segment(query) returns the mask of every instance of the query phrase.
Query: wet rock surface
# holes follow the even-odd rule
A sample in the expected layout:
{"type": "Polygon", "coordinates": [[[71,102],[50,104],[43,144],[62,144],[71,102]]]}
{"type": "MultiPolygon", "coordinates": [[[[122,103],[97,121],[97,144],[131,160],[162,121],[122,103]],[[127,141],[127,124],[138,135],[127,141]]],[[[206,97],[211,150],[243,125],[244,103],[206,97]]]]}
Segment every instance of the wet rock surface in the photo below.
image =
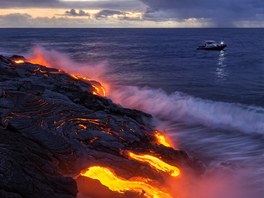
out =
{"type": "Polygon", "coordinates": [[[61,197],[65,198],[76,197],[78,192],[75,180],[71,178],[79,174],[81,170],[91,165],[98,165],[110,167],[125,178],[136,176],[146,177],[153,179],[161,180],[161,175],[148,166],[128,158],[126,151],[132,151],[138,153],[151,153],[178,166],[201,168],[201,166],[193,160],[184,152],[165,147],[155,143],[154,130],[151,124],[151,116],[142,112],[123,108],[113,103],[109,99],[99,96],[93,95],[95,82],[82,79],[76,79],[64,72],[56,69],[33,64],[26,62],[18,64],[14,61],[22,57],[16,56],[9,58],[0,55],[0,182],[0,197],[28,197],[61,197]]]}

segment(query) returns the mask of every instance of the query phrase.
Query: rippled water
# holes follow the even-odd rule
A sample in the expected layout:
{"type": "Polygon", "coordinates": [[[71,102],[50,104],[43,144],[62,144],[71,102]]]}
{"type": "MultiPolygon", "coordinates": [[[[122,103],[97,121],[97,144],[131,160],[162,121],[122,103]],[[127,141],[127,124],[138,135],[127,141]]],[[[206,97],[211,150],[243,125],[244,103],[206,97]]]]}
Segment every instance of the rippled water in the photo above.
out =
{"type": "Polygon", "coordinates": [[[154,115],[159,121],[159,127],[166,129],[175,140],[178,146],[186,150],[201,159],[209,167],[222,167],[238,174],[242,172],[247,184],[246,187],[256,187],[260,192],[257,196],[262,197],[264,182],[264,67],[264,29],[19,29],[0,29],[0,53],[5,54],[28,54],[34,45],[40,45],[47,49],[59,50],[76,61],[92,64],[105,64],[112,71],[108,73],[107,80],[118,85],[110,96],[115,101],[127,107],[141,109],[154,115]],[[224,40],[228,46],[225,51],[217,52],[195,50],[202,40],[224,40]]]}

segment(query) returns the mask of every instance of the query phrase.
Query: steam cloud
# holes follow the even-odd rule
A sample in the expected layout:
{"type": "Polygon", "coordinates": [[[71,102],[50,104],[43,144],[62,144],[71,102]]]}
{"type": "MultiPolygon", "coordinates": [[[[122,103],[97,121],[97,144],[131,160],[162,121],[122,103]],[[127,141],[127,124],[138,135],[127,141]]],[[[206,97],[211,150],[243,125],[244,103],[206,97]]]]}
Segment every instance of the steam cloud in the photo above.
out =
{"type": "Polygon", "coordinates": [[[106,68],[106,63],[104,62],[99,63],[96,64],[78,63],[70,58],[66,55],[55,50],[48,50],[40,46],[37,46],[33,48],[33,50],[27,56],[31,59],[36,59],[37,57],[39,63],[45,66],[53,67],[64,71],[68,73],[78,75],[82,77],[88,77],[90,80],[94,80],[102,83],[107,86],[107,84],[103,82],[105,77],[106,79],[107,73],[111,71],[110,70],[106,68]]]}

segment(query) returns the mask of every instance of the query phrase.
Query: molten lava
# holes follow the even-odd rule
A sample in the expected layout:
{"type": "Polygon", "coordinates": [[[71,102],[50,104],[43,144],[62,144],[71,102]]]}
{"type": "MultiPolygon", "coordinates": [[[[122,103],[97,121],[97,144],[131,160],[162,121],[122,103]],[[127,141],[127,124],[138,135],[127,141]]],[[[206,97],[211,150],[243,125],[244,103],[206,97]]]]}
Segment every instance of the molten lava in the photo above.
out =
{"type": "Polygon", "coordinates": [[[112,191],[120,193],[125,193],[123,192],[130,191],[135,192],[145,196],[145,197],[152,198],[173,198],[168,193],[164,192],[153,186],[145,182],[146,181],[143,177],[141,181],[139,177],[138,180],[132,181],[134,180],[128,180],[118,177],[117,175],[107,168],[98,166],[93,166],[82,172],[81,175],[82,176],[86,177],[100,181],[100,183],[108,188],[112,191]]]}
{"type": "Polygon", "coordinates": [[[13,61],[17,64],[24,64],[25,62],[25,61],[21,59],[22,60],[15,60],[13,61]]]}
{"type": "Polygon", "coordinates": [[[69,74],[73,79],[86,81],[90,81],[90,79],[89,78],[78,75],[74,74],[69,74]]]}
{"type": "Polygon", "coordinates": [[[40,49],[36,49],[34,52],[33,56],[28,60],[29,62],[33,64],[37,64],[42,65],[47,67],[51,67],[53,66],[49,63],[51,62],[47,60],[47,57],[46,59],[43,53],[40,49]]]}
{"type": "MultiPolygon", "coordinates": [[[[83,74],[67,73],[74,79],[79,80],[86,81],[92,84],[93,89],[92,94],[102,96],[106,96],[106,91],[104,87],[99,83],[93,83],[96,81],[91,81],[90,78],[87,77],[82,75],[83,74]]],[[[47,67],[56,67],[56,65],[52,65],[52,60],[47,59],[41,50],[37,49],[34,52],[33,56],[29,59],[29,62],[36,64],[43,65],[47,67]]]]}
{"type": "Polygon", "coordinates": [[[180,172],[180,170],[176,167],[169,164],[156,157],[149,155],[141,155],[130,152],[129,151],[129,156],[133,159],[141,162],[149,164],[150,166],[154,168],[158,171],[161,171],[169,174],[174,177],[175,177],[179,176],[180,172]]]}
{"type": "Polygon", "coordinates": [[[170,147],[172,148],[174,147],[169,141],[165,135],[164,135],[159,131],[155,131],[155,136],[158,143],[158,144],[162,145],[166,147],[170,147]]]}
{"type": "Polygon", "coordinates": [[[94,85],[93,83],[92,87],[94,88],[93,94],[95,95],[106,96],[106,92],[103,86],[99,85],[94,85]]]}

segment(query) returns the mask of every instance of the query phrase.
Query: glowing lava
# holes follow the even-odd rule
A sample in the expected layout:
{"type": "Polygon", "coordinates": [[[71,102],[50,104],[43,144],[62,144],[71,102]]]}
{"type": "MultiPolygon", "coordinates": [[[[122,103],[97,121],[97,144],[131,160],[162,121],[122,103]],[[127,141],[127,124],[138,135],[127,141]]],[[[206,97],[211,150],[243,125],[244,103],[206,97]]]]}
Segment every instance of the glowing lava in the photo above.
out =
{"type": "Polygon", "coordinates": [[[156,139],[158,143],[158,144],[162,145],[166,147],[170,147],[173,148],[173,146],[170,142],[169,144],[169,140],[165,137],[166,136],[161,133],[162,132],[156,131],[155,134],[156,139]]]}
{"type": "MultiPolygon", "coordinates": [[[[92,92],[93,95],[106,96],[106,91],[104,87],[99,83],[94,81],[91,81],[91,79],[87,77],[82,74],[78,74],[67,71],[66,71],[68,75],[72,77],[73,79],[85,81],[89,82],[92,86],[94,90],[92,92]]],[[[35,49],[33,56],[29,59],[29,62],[33,64],[37,64],[42,65],[48,67],[56,67],[56,65],[53,65],[53,60],[48,59],[45,55],[41,50],[42,49],[35,49]]]]}
{"type": "Polygon", "coordinates": [[[104,87],[100,85],[94,85],[93,83],[92,87],[94,88],[93,94],[95,95],[106,96],[106,92],[104,87]]]}
{"type": "Polygon", "coordinates": [[[91,83],[94,90],[92,93],[93,95],[106,96],[106,91],[104,87],[100,84],[99,83],[93,84],[95,83],[91,82],[89,78],[81,76],[74,74],[70,74],[70,75],[73,79],[87,81],[91,83]]]}
{"type": "Polygon", "coordinates": [[[17,64],[24,64],[25,62],[25,61],[21,59],[22,60],[15,60],[13,61],[17,64]]]}
{"type": "Polygon", "coordinates": [[[81,76],[74,74],[70,74],[70,75],[73,79],[87,81],[91,83],[94,90],[92,93],[94,94],[92,95],[106,96],[106,91],[104,87],[100,84],[99,83],[97,84],[92,83],[94,82],[90,82],[90,79],[86,77],[81,76]]]}
{"type": "Polygon", "coordinates": [[[174,177],[175,177],[179,176],[180,172],[180,170],[176,167],[169,164],[168,164],[160,159],[156,157],[149,155],[141,155],[135,154],[131,152],[129,152],[129,156],[133,159],[141,162],[149,164],[150,166],[154,168],[158,171],[161,171],[169,174],[174,177]]]}
{"type": "Polygon", "coordinates": [[[37,64],[42,65],[48,67],[52,67],[52,65],[50,63],[44,55],[44,54],[41,50],[36,48],[34,51],[34,52],[33,56],[29,59],[29,62],[33,64],[37,64]]]}
{"type": "Polygon", "coordinates": [[[90,79],[86,77],[81,76],[74,74],[69,74],[71,77],[77,80],[90,81],[90,79]]]}
{"type": "Polygon", "coordinates": [[[82,176],[97,180],[99,180],[101,184],[107,187],[112,191],[120,193],[123,193],[127,191],[131,191],[146,196],[144,197],[153,198],[173,198],[170,195],[146,183],[146,179],[142,178],[142,182],[141,180],[140,182],[138,177],[138,181],[127,180],[119,177],[117,175],[107,168],[98,166],[93,166],[82,172],[81,175],[82,176]]]}

